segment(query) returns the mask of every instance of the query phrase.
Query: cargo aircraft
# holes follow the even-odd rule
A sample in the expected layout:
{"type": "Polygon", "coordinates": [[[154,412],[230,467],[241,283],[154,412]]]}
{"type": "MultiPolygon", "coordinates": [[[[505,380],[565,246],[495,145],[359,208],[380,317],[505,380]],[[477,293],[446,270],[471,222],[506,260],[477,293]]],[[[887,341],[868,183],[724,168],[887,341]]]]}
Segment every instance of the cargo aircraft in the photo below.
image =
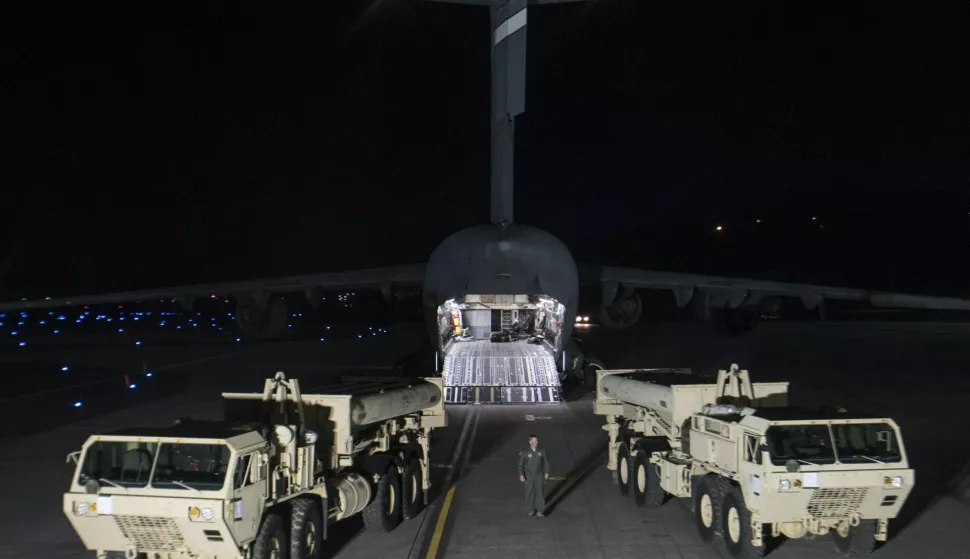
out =
{"type": "Polygon", "coordinates": [[[172,287],[74,297],[0,303],[0,310],[21,310],[174,298],[189,310],[196,299],[214,294],[232,296],[237,304],[236,321],[244,339],[279,337],[286,327],[287,308],[281,294],[301,291],[311,303],[319,304],[324,290],[379,288],[388,302],[400,291],[420,287],[438,374],[445,376],[446,402],[554,403],[560,400],[561,381],[571,375],[582,379],[594,364],[572,339],[581,284],[602,286],[600,323],[620,329],[635,324],[644,308],[638,290],[668,290],[679,309],[690,304],[697,318],[709,321],[733,335],[755,328],[765,307],[777,307],[781,298],[799,299],[807,309],[824,308],[825,300],[849,300],[867,303],[874,307],[970,310],[970,300],[877,292],[856,289],[577,264],[566,246],[550,233],[513,221],[514,118],[525,111],[526,37],[529,7],[583,0],[429,0],[487,7],[491,15],[491,223],[461,230],[444,239],[424,264],[377,268],[266,279],[172,287]]]}

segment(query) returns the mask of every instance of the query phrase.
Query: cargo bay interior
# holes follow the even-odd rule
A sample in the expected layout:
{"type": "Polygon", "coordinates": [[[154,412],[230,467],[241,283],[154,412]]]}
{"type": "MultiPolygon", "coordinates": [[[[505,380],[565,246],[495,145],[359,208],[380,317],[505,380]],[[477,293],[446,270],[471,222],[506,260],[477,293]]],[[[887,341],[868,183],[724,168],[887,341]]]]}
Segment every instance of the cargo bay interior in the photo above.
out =
{"type": "Polygon", "coordinates": [[[438,308],[438,330],[444,362],[442,368],[446,403],[558,403],[561,384],[555,358],[562,348],[561,326],[565,315],[565,306],[552,298],[539,295],[492,295],[468,294],[461,298],[447,301],[438,308]]]}

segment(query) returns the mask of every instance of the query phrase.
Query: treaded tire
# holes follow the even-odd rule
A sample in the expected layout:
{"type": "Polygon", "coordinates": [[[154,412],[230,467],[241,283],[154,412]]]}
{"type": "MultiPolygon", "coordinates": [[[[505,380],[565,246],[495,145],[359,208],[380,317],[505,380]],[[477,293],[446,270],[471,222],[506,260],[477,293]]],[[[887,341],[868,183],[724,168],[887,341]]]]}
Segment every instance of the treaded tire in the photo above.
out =
{"type": "Polygon", "coordinates": [[[374,500],[365,508],[362,514],[365,526],[369,529],[378,529],[388,533],[393,530],[399,525],[401,518],[401,501],[400,482],[396,471],[392,465],[379,480],[374,500]]]}
{"type": "Polygon", "coordinates": [[[836,551],[840,554],[850,557],[858,557],[868,555],[877,549],[879,542],[873,538],[877,532],[878,524],[876,520],[862,520],[859,526],[849,528],[849,535],[844,538],[840,536],[836,530],[832,530],[836,551]]]}
{"type": "Polygon", "coordinates": [[[751,514],[745,505],[742,492],[739,487],[722,479],[717,482],[722,488],[722,495],[716,516],[717,524],[716,532],[720,537],[715,538],[715,545],[723,556],[738,559],[759,559],[765,556],[765,544],[763,538],[761,546],[753,546],[752,541],[751,514]]]}
{"type": "Polygon", "coordinates": [[[277,559],[287,559],[289,550],[288,548],[283,518],[278,513],[271,513],[266,515],[254,541],[252,559],[271,559],[273,551],[277,551],[277,559]]]}
{"type": "Polygon", "coordinates": [[[319,502],[313,499],[301,497],[291,500],[290,551],[290,559],[319,559],[323,557],[322,546],[322,522],[319,502]]]}
{"type": "Polygon", "coordinates": [[[632,463],[633,467],[633,475],[630,477],[635,501],[638,505],[653,508],[662,505],[667,493],[663,490],[657,464],[650,463],[650,455],[643,447],[635,453],[632,463]]]}
{"type": "Polygon", "coordinates": [[[700,539],[706,543],[711,543],[714,538],[718,514],[718,504],[721,499],[718,484],[710,475],[695,477],[692,481],[692,514],[700,539]]]}
{"type": "Polygon", "coordinates": [[[618,484],[621,495],[626,496],[630,493],[632,465],[632,461],[627,443],[620,443],[617,452],[617,462],[618,484]]]}
{"type": "Polygon", "coordinates": [[[414,518],[419,515],[422,510],[424,505],[423,474],[420,461],[416,458],[412,458],[405,469],[402,481],[401,494],[403,499],[402,508],[402,515],[405,520],[409,520],[414,518]]]}

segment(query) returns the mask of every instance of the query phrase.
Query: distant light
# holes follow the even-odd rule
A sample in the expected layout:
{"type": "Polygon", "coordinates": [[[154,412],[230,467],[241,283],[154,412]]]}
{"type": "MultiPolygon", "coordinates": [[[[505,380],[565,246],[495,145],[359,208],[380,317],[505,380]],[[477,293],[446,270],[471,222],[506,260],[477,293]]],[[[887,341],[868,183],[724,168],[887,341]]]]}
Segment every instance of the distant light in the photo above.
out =
{"type": "Polygon", "coordinates": [[[209,297],[212,299],[216,299],[217,297],[217,295],[213,294],[209,297]]]}
{"type": "Polygon", "coordinates": [[[137,385],[133,383],[128,386],[129,389],[133,389],[137,387],[137,385]]]}
{"type": "Polygon", "coordinates": [[[137,341],[136,340],[135,345],[139,345],[140,346],[142,342],[141,341],[137,341]]]}
{"type": "Polygon", "coordinates": [[[73,403],[73,407],[78,408],[82,407],[82,402],[80,401],[76,401],[73,403]]]}
{"type": "Polygon", "coordinates": [[[812,219],[812,221],[816,221],[817,219],[818,218],[814,216],[810,219],[812,219]]]}
{"type": "Polygon", "coordinates": [[[124,332],[124,329],[123,328],[119,328],[118,331],[120,333],[124,332]]]}
{"type": "Polygon", "coordinates": [[[153,373],[151,372],[147,372],[146,375],[148,377],[152,377],[153,375],[153,373]]]}
{"type": "MultiPolygon", "coordinates": [[[[125,307],[122,305],[118,305],[117,309],[118,307],[118,309],[122,309],[125,307]]],[[[86,306],[85,308],[87,308],[86,306]]]]}
{"type": "Polygon", "coordinates": [[[241,338],[236,338],[236,342],[239,343],[237,342],[241,342],[241,338]]]}
{"type": "Polygon", "coordinates": [[[58,330],[54,330],[53,333],[55,335],[59,334],[61,332],[58,330]]]}
{"type": "Polygon", "coordinates": [[[51,297],[47,296],[49,297],[45,297],[45,300],[51,300],[51,297]]]}
{"type": "Polygon", "coordinates": [[[178,329],[182,329],[182,325],[178,325],[177,328],[178,329]]]}
{"type": "Polygon", "coordinates": [[[293,325],[292,324],[288,324],[287,326],[288,328],[292,328],[293,325]]]}
{"type": "Polygon", "coordinates": [[[358,337],[360,339],[362,339],[363,336],[359,334],[358,337]]]}
{"type": "Polygon", "coordinates": [[[67,366],[62,366],[61,369],[61,371],[68,371],[69,369],[69,367],[67,366]]]}
{"type": "Polygon", "coordinates": [[[760,223],[763,221],[760,218],[758,219],[756,219],[756,223],[760,223]]]}
{"type": "Polygon", "coordinates": [[[325,338],[320,338],[321,343],[322,342],[325,342],[325,338]]]}
{"type": "Polygon", "coordinates": [[[715,230],[720,232],[721,230],[722,232],[723,228],[721,225],[717,225],[719,226],[716,226],[715,230]]]}
{"type": "Polygon", "coordinates": [[[20,341],[18,345],[21,347],[25,347],[26,346],[26,342],[24,341],[20,341]]]}

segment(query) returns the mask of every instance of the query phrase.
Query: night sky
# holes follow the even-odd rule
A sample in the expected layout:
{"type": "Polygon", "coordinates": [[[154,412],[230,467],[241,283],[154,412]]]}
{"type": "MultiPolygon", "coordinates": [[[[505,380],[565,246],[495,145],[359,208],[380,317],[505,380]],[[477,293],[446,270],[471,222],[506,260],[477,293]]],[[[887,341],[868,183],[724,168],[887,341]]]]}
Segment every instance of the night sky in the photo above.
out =
{"type": "MultiPolygon", "coordinates": [[[[254,278],[424,261],[439,241],[454,230],[488,221],[488,17],[486,9],[406,0],[318,2],[300,11],[262,5],[145,4],[34,3],[2,17],[4,155],[0,172],[0,298],[72,294],[206,281],[254,278]]],[[[963,295],[970,267],[970,52],[965,13],[837,5],[758,3],[721,4],[602,1],[530,10],[527,113],[518,119],[516,221],[544,228],[567,242],[577,259],[650,268],[963,295]]]]}

